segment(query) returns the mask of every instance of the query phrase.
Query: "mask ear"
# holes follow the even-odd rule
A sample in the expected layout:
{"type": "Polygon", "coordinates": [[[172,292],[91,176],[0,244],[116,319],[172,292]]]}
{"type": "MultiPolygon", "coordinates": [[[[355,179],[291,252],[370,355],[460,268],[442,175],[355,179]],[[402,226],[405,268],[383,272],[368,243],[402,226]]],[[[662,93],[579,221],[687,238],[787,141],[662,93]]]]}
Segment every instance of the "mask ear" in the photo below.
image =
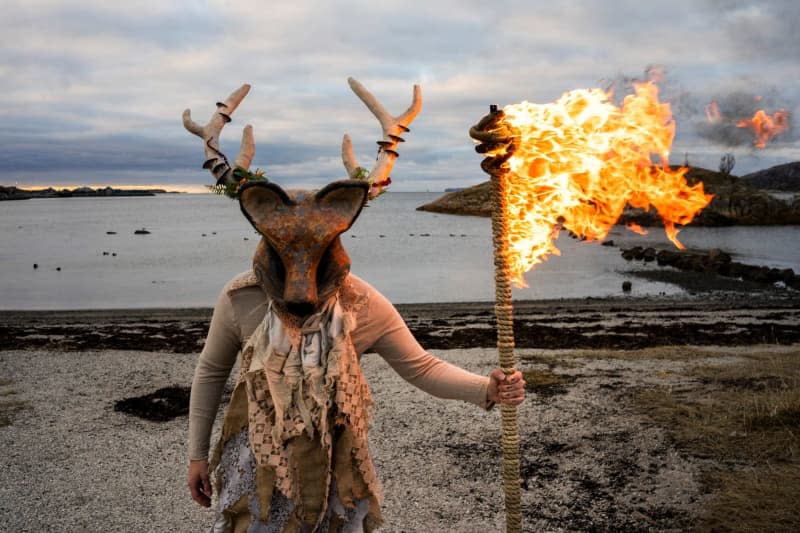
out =
{"type": "Polygon", "coordinates": [[[277,230],[277,223],[288,209],[297,204],[277,184],[261,182],[249,182],[240,189],[240,206],[243,213],[253,226],[262,234],[271,234],[271,230],[277,230]]]}
{"type": "Polygon", "coordinates": [[[331,183],[316,193],[315,198],[317,205],[324,210],[331,220],[335,220],[335,224],[344,228],[340,231],[348,230],[360,213],[366,201],[369,188],[369,184],[360,180],[342,180],[331,183]]]}

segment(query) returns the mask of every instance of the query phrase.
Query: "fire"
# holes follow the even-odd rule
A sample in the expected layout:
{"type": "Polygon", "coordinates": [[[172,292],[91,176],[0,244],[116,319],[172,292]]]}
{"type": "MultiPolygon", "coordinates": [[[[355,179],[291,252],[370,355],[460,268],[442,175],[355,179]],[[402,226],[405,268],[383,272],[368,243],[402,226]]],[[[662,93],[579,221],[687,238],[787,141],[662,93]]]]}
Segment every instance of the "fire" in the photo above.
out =
{"type": "Polygon", "coordinates": [[[648,231],[637,224],[632,222],[630,222],[626,224],[626,228],[634,233],[641,235],[647,235],[648,231]]]}
{"type": "Polygon", "coordinates": [[[755,136],[753,144],[756,148],[763,149],[770,139],[787,131],[789,126],[789,113],[784,108],[771,115],[767,114],[764,110],[758,110],[752,118],[739,120],[736,127],[743,128],[752,128],[754,132],[755,136]]]}
{"type": "Polygon", "coordinates": [[[663,220],[667,236],[679,249],[676,224],[686,225],[712,198],[704,193],[702,182],[690,187],[685,180],[686,167],[674,170],[669,167],[668,157],[675,130],[669,104],[658,102],[658,88],[651,82],[635,84],[635,94],[627,96],[619,108],[611,101],[610,94],[598,89],[570,91],[553,103],[540,105],[524,102],[506,107],[504,121],[519,134],[518,146],[510,159],[505,198],[509,245],[507,260],[512,277],[518,286],[525,286],[523,274],[551,254],[560,254],[554,243],[562,226],[588,241],[603,239],[621,215],[626,204],[644,209],[655,208],[663,220]],[[651,158],[654,153],[661,161],[657,165],[651,158]]]}

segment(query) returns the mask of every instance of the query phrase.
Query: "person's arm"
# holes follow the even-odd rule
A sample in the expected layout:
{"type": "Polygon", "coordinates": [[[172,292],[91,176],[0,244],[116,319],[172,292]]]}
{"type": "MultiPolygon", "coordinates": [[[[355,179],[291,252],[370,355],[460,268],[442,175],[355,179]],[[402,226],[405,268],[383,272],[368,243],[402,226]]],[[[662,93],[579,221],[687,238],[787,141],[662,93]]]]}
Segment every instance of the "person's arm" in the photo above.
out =
{"type": "Polygon", "coordinates": [[[491,378],[469,372],[435,357],[422,348],[413,336],[402,318],[392,304],[376,290],[371,289],[368,307],[361,314],[360,320],[364,320],[364,330],[360,332],[359,340],[370,345],[373,350],[383,357],[402,378],[424,391],[439,398],[464,400],[484,408],[492,407],[487,395],[491,378]]]}
{"type": "Polygon", "coordinates": [[[206,342],[196,365],[191,391],[189,413],[189,463],[188,483],[193,499],[202,506],[206,507],[210,506],[211,488],[208,476],[208,457],[210,436],[222,393],[241,346],[240,332],[226,286],[222,291],[215,307],[206,342]]]}

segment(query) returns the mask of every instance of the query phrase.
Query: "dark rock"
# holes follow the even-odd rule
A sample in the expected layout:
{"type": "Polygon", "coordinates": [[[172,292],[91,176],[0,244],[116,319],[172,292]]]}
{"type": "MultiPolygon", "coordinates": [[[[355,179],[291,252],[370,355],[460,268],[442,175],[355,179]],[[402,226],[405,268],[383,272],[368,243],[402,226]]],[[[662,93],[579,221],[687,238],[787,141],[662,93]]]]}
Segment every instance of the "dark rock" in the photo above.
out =
{"type": "Polygon", "coordinates": [[[34,263],[33,266],[34,269],[38,269],[39,266],[38,263],[34,263]]]}
{"type": "Polygon", "coordinates": [[[773,284],[778,283],[793,288],[800,287],[800,279],[791,268],[782,269],[760,266],[748,265],[732,261],[730,254],[718,249],[712,249],[705,253],[695,253],[684,251],[661,250],[657,251],[652,248],[635,247],[622,251],[622,257],[629,261],[635,259],[647,262],[655,259],[659,266],[669,266],[681,270],[737,278],[744,281],[765,284],[773,284]]]}
{"type": "Polygon", "coordinates": [[[112,253],[112,255],[111,253],[112,257],[116,257],[117,255],[117,253],[112,253]]]}
{"type": "Polygon", "coordinates": [[[606,240],[608,241],[604,241],[600,244],[603,246],[606,246],[613,247],[615,244],[613,240],[606,240]]]}
{"type": "Polygon", "coordinates": [[[109,254],[109,252],[105,251],[103,251],[102,254],[104,256],[108,256],[109,254]]]}
{"type": "Polygon", "coordinates": [[[109,235],[115,235],[118,233],[114,231],[107,231],[106,234],[109,235]]]}
{"type": "Polygon", "coordinates": [[[656,260],[659,266],[672,266],[676,264],[680,255],[674,251],[668,250],[660,250],[656,255],[656,260]]]}
{"type": "Polygon", "coordinates": [[[632,282],[630,281],[624,281],[622,284],[622,288],[623,292],[630,292],[632,289],[632,282]]]}
{"type": "Polygon", "coordinates": [[[144,228],[142,228],[134,231],[134,234],[137,235],[147,235],[152,233],[144,228]]]}
{"type": "Polygon", "coordinates": [[[731,263],[715,263],[715,272],[721,275],[730,277],[731,263]]]}
{"type": "Polygon", "coordinates": [[[56,271],[61,271],[61,267],[56,267],[56,271]]]}
{"type": "Polygon", "coordinates": [[[708,257],[707,255],[709,261],[717,263],[730,263],[732,259],[730,255],[720,250],[715,248],[708,251],[708,257]]]}

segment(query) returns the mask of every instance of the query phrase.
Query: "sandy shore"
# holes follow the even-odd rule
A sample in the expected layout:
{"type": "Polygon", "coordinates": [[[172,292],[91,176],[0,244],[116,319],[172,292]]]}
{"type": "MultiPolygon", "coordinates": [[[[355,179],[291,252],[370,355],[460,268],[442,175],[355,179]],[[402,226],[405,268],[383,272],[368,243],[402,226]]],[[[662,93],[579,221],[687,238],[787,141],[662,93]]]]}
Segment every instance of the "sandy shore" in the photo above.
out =
{"type": "MultiPolygon", "coordinates": [[[[519,348],[520,369],[549,373],[559,379],[536,389],[521,409],[523,507],[526,531],[682,531],[692,528],[710,496],[702,474],[709,460],[682,452],[666,430],[654,423],[634,400],[642,390],[703,391],[708,382],[697,376],[697,368],[732,366],[757,355],[800,357],[798,330],[800,307],[795,298],[727,296],[688,299],[592,300],[524,303],[515,308],[523,345],[537,335],[540,346],[519,348]]],[[[165,422],[150,422],[113,410],[117,401],[171,385],[188,386],[210,310],[149,310],[39,313],[0,313],[5,351],[0,352],[0,446],[5,451],[0,462],[0,529],[11,531],[200,531],[210,523],[211,513],[194,505],[184,487],[187,421],[184,416],[165,422]],[[160,348],[173,335],[182,341],[180,353],[160,348]],[[140,342],[138,351],[128,344],[127,336],[140,342]]],[[[379,407],[369,437],[385,488],[386,531],[495,531],[504,528],[498,413],[429,397],[399,379],[377,355],[364,357],[364,368],[379,407]]],[[[491,306],[484,304],[441,304],[399,307],[413,329],[434,354],[478,373],[487,374],[494,365],[491,306]]]]}

